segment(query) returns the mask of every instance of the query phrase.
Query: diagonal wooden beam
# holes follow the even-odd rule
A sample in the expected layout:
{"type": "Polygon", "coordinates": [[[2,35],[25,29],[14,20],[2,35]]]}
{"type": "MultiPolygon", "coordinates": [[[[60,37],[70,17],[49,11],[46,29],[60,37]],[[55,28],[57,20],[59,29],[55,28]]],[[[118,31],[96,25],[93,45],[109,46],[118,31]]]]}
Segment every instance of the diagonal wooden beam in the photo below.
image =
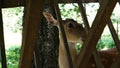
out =
{"type": "Polygon", "coordinates": [[[26,0],[25,11],[25,13],[23,25],[23,31],[22,46],[21,53],[20,57],[22,57],[20,59],[19,68],[31,68],[31,62],[33,58],[33,54],[37,41],[37,33],[39,28],[40,22],[42,15],[44,4],[44,0],[26,0]]]}
{"type": "MultiPolygon", "coordinates": [[[[118,36],[116,32],[112,23],[111,19],[109,19],[108,22],[108,26],[113,38],[117,49],[120,54],[120,42],[118,38],[118,36]]],[[[112,63],[111,68],[119,68],[120,66],[119,67],[120,63],[120,58],[119,60],[120,56],[120,55],[118,55],[115,61],[114,63],[113,61],[113,65],[112,63]]],[[[99,3],[100,3],[100,2],[99,1],[99,3]]],[[[119,0],[119,1],[120,1],[120,0],[119,0]]]]}
{"type": "MultiPolygon", "coordinates": [[[[117,34],[114,27],[110,18],[109,18],[108,22],[108,26],[110,31],[115,43],[116,47],[119,53],[120,51],[120,42],[117,34]]],[[[99,0],[99,5],[101,2],[101,0],[99,0]]],[[[119,0],[119,1],[120,1],[120,0],[119,0]]]]}
{"type": "Polygon", "coordinates": [[[59,23],[60,30],[62,34],[62,38],[64,47],[66,51],[67,59],[69,64],[69,68],[73,68],[73,64],[70,52],[67,40],[64,29],[62,22],[62,20],[59,7],[58,4],[58,0],[54,0],[54,4],[56,15],[57,15],[57,19],[59,23]]]}
{"type": "Polygon", "coordinates": [[[114,40],[116,47],[118,51],[119,53],[120,51],[120,41],[116,32],[112,23],[110,19],[108,21],[108,26],[114,40]]]}
{"type": "Polygon", "coordinates": [[[2,16],[2,12],[1,5],[2,1],[0,0],[0,46],[1,58],[2,62],[1,60],[2,64],[2,68],[7,68],[6,58],[5,47],[4,40],[4,35],[3,26],[3,22],[2,18],[3,20],[2,16]]]}
{"type": "MultiPolygon", "coordinates": [[[[76,0],[76,1],[78,4],[82,17],[82,18],[84,22],[85,27],[87,32],[87,34],[90,28],[88,21],[87,16],[85,12],[85,8],[83,7],[82,2],[81,0],[76,0]]],[[[103,68],[103,66],[101,62],[99,52],[98,54],[97,49],[96,48],[94,52],[93,53],[93,54],[96,64],[96,66],[99,68],[103,68]]]]}
{"type": "Polygon", "coordinates": [[[97,14],[95,19],[89,32],[88,33],[87,41],[86,39],[85,42],[82,48],[81,49],[79,56],[78,61],[76,61],[76,68],[80,68],[78,67],[82,68],[85,68],[86,64],[90,58],[92,54],[95,49],[97,42],[99,39],[103,31],[103,30],[107,23],[109,18],[110,18],[112,12],[116,4],[117,0],[112,1],[114,0],[102,0],[102,2],[97,14]]]}
{"type": "Polygon", "coordinates": [[[75,0],[78,4],[80,11],[81,15],[85,25],[86,31],[89,31],[90,27],[89,24],[85,10],[85,9],[82,4],[82,1],[80,0],[75,0]]]}

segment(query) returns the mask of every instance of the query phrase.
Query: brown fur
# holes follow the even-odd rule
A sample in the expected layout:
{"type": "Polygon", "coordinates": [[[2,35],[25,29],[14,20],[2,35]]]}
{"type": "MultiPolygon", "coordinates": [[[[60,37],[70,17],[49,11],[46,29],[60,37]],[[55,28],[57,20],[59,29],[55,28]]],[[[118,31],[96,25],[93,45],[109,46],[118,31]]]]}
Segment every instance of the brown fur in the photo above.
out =
{"type": "MultiPolygon", "coordinates": [[[[74,67],[75,65],[75,59],[77,55],[77,50],[76,52],[75,44],[78,42],[83,43],[83,40],[84,42],[86,36],[86,32],[84,28],[82,26],[72,19],[67,19],[62,21],[66,35],[69,45],[70,52],[72,59],[74,67]]],[[[99,51],[102,62],[105,67],[105,68],[109,68],[110,65],[114,60],[117,55],[117,50],[115,49],[110,49],[112,50],[100,51],[99,51]]],[[[59,64],[60,68],[69,68],[68,62],[64,46],[63,45],[61,34],[61,32],[59,32],[60,36],[59,51],[59,56],[58,61],[59,59],[59,64]]],[[[49,23],[53,24],[54,26],[58,26],[58,21],[55,19],[54,18],[50,13],[46,12],[43,13],[43,14],[49,23]]],[[[88,66],[85,68],[96,68],[95,62],[93,56],[92,56],[89,62],[87,62],[89,63],[85,65],[88,66]]]]}
{"type": "MultiPolygon", "coordinates": [[[[117,50],[115,49],[117,48],[114,48],[106,50],[98,51],[99,52],[101,61],[104,67],[105,68],[110,68],[111,64],[115,61],[115,59],[118,54],[117,50]]],[[[89,62],[87,67],[85,68],[97,68],[96,63],[95,65],[94,57],[92,55],[91,58],[89,62]]]]}

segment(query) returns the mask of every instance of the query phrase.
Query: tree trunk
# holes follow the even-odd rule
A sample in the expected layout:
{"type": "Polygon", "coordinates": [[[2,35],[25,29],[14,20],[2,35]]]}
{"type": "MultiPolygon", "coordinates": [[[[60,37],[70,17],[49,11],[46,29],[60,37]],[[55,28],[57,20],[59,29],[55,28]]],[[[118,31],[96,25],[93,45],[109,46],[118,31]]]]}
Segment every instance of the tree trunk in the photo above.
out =
{"type": "MultiPolygon", "coordinates": [[[[39,35],[38,38],[38,43],[37,43],[39,50],[38,49],[39,53],[40,63],[40,68],[58,68],[58,54],[59,40],[59,33],[57,27],[53,26],[52,25],[47,23],[46,19],[43,17],[42,22],[40,24],[40,28],[38,34],[39,35]]],[[[45,10],[48,10],[54,14],[55,14],[53,7],[54,6],[50,7],[47,7],[51,5],[48,5],[45,10]]]]}

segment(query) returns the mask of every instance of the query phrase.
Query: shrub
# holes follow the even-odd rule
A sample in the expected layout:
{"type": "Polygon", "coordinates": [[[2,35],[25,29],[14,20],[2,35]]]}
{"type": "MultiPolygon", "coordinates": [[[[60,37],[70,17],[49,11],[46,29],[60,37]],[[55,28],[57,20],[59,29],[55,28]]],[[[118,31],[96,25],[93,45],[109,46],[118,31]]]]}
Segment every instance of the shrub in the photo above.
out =
{"type": "Polygon", "coordinates": [[[6,54],[7,58],[6,56],[7,60],[7,64],[8,68],[17,68],[18,67],[18,63],[20,55],[20,47],[18,46],[14,46],[10,47],[6,52],[6,54]]]}

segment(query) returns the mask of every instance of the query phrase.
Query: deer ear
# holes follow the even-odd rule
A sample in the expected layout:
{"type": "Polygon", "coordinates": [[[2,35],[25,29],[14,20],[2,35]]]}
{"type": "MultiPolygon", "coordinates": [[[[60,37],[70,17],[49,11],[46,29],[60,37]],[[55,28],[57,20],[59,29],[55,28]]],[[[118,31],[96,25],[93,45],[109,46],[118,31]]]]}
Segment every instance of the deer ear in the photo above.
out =
{"type": "Polygon", "coordinates": [[[43,12],[44,17],[48,20],[47,21],[53,25],[57,26],[58,24],[57,20],[52,16],[53,15],[48,12],[43,12]]]}

